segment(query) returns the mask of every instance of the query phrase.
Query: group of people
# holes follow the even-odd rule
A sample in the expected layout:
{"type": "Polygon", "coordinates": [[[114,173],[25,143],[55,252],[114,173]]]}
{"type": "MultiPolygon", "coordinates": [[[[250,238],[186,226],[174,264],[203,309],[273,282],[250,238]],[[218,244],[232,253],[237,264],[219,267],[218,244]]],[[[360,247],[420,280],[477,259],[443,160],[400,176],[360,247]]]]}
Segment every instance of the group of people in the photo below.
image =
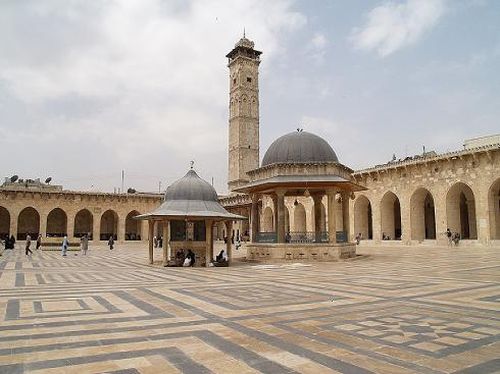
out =
{"type": "Polygon", "coordinates": [[[458,246],[459,243],[461,238],[460,234],[457,232],[453,233],[448,227],[447,230],[445,234],[447,236],[448,240],[448,245],[451,246],[453,245],[458,246]]]}
{"type": "Polygon", "coordinates": [[[158,237],[156,236],[153,237],[154,248],[162,248],[163,246],[163,236],[158,237]]]}
{"type": "Polygon", "coordinates": [[[175,266],[182,267],[194,267],[196,259],[196,257],[194,253],[191,249],[188,249],[187,254],[184,249],[180,249],[176,252],[175,261],[175,266]]]}

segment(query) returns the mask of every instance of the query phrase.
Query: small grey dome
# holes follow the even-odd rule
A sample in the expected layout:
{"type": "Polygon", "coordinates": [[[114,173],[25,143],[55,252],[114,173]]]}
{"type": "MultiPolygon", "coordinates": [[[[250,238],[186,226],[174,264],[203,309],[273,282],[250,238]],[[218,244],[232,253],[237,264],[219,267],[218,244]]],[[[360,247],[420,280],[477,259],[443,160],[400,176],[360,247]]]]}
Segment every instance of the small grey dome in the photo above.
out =
{"type": "Polygon", "coordinates": [[[309,132],[299,131],[295,131],[282,136],[273,142],[266,152],[262,161],[262,167],[277,163],[298,163],[321,162],[338,162],[338,158],[331,146],[322,138],[309,132]]]}
{"type": "Polygon", "coordinates": [[[194,170],[189,170],[187,174],[182,178],[178,180],[168,187],[165,194],[165,201],[176,200],[187,200],[210,201],[218,201],[217,193],[213,187],[207,182],[198,176],[194,170]]]}

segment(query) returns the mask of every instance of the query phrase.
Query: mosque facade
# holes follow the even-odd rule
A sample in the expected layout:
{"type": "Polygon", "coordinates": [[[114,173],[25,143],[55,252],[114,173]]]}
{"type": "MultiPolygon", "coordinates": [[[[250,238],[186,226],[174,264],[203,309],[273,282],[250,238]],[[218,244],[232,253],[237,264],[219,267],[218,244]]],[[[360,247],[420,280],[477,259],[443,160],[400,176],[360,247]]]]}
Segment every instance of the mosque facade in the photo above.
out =
{"type": "MultiPolygon", "coordinates": [[[[259,68],[261,52],[256,50],[253,42],[243,37],[228,54],[229,88],[228,188],[231,194],[218,197],[222,205],[231,213],[249,218],[242,221],[234,221],[230,230],[221,222],[214,227],[213,239],[235,238],[260,240],[251,234],[257,227],[261,240],[268,240],[280,231],[305,242],[329,228],[349,243],[359,234],[363,245],[431,245],[448,243],[445,233],[448,228],[472,245],[500,245],[500,135],[467,140],[463,149],[442,154],[429,152],[361,170],[353,171],[345,167],[336,170],[330,160],[316,160],[276,168],[260,165],[259,131],[259,68]],[[272,173],[271,168],[283,177],[287,169],[305,175],[340,175],[351,184],[364,187],[351,189],[331,186],[321,194],[313,194],[307,183],[293,195],[283,194],[278,213],[278,199],[272,194],[261,194],[256,203],[255,196],[241,191],[257,176],[272,173]]],[[[163,200],[163,195],[152,193],[108,193],[69,191],[38,181],[11,182],[7,178],[0,190],[0,236],[11,235],[22,241],[28,233],[33,237],[40,234],[49,242],[67,234],[70,240],[88,232],[95,243],[113,236],[117,241],[147,240],[151,234],[160,236],[164,230],[161,223],[157,223],[152,232],[147,223],[132,218],[158,208],[163,200]]]]}

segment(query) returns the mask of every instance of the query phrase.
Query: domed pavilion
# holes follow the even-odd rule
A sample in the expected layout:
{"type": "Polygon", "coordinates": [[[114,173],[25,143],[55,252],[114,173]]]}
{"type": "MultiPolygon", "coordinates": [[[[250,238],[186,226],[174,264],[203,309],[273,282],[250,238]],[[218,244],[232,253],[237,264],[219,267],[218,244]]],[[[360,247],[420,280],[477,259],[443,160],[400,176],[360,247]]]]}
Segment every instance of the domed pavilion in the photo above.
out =
{"type": "MultiPolygon", "coordinates": [[[[149,224],[149,263],[153,265],[153,240],[155,223],[161,222],[163,227],[163,264],[167,265],[172,258],[172,253],[176,253],[177,249],[192,250],[195,254],[196,260],[194,265],[199,266],[208,265],[214,257],[213,250],[213,225],[219,222],[224,222],[229,231],[232,227],[233,221],[247,219],[242,216],[230,213],[219,203],[216,191],[210,184],[198,176],[192,168],[185,176],[170,185],[166,191],[164,201],[157,209],[152,212],[134,217],[138,219],[147,220],[149,224]]],[[[227,258],[229,264],[232,258],[231,241],[227,240],[227,258]]]]}
{"type": "Polygon", "coordinates": [[[317,135],[297,129],[297,131],[286,134],[275,140],[265,154],[260,167],[248,172],[249,182],[235,191],[250,195],[252,201],[250,222],[251,228],[252,244],[248,245],[247,258],[264,260],[310,259],[326,261],[355,256],[355,244],[348,241],[349,225],[349,198],[354,197],[354,192],[366,189],[355,182],[352,176],[353,170],[340,163],[337,155],[328,142],[317,135]],[[295,199],[295,205],[298,197],[311,197],[314,204],[314,232],[295,232],[287,230],[286,224],[288,211],[285,205],[285,197],[295,199]],[[274,204],[273,232],[260,230],[259,213],[260,201],[268,195],[274,204]],[[340,223],[342,227],[336,224],[337,206],[341,206],[342,219],[340,223]],[[325,216],[322,200],[326,196],[327,212],[325,216]]]}

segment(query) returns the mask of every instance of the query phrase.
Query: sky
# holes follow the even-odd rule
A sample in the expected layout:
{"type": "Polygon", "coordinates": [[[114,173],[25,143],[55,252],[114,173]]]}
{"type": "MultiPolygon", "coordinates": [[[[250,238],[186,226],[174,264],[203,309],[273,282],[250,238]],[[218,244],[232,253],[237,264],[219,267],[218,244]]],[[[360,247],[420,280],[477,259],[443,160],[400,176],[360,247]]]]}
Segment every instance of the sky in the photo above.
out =
{"type": "Polygon", "coordinates": [[[111,192],[121,187],[121,171],[125,174],[124,188],[158,192],[186,173],[192,159],[197,172],[221,193],[226,193],[229,81],[226,55],[245,32],[262,53],[259,78],[260,94],[260,158],[274,139],[299,127],[325,138],[338,155],[340,162],[356,170],[389,161],[394,153],[398,159],[423,152],[422,147],[439,152],[461,149],[464,139],[500,133],[500,1],[473,0],[329,1],[253,0],[249,1],[195,0],[0,0],[0,169],[5,177],[17,174],[22,178],[53,177],[53,184],[61,184],[67,189],[111,192]]]}

